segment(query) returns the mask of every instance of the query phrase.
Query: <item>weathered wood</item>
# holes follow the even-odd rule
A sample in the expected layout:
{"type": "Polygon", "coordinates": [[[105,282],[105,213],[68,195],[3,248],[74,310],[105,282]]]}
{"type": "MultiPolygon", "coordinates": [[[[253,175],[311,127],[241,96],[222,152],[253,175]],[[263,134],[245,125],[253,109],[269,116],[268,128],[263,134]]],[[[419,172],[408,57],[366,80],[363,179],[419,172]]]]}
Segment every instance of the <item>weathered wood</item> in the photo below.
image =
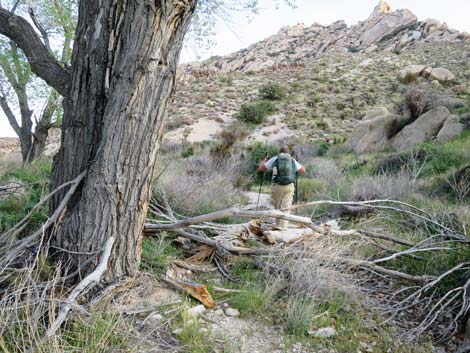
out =
{"type": "MultiPolygon", "coordinates": [[[[52,245],[66,250],[56,256],[77,268],[88,259],[87,255],[70,255],[70,252],[95,252],[108,237],[116,236],[116,241],[111,254],[107,279],[112,280],[124,276],[133,276],[137,273],[141,250],[142,232],[147,212],[152,182],[155,171],[156,157],[166,119],[166,108],[171,100],[177,64],[184,36],[197,0],[179,0],[118,2],[111,0],[97,1],[80,1],[78,23],[71,66],[70,94],[65,98],[61,140],[61,147],[53,163],[52,188],[74,177],[82,170],[87,169],[87,174],[82,186],[74,196],[73,203],[57,229],[57,236],[52,239],[52,245]]],[[[55,209],[63,196],[62,192],[52,199],[50,208],[55,209]]],[[[93,269],[97,259],[85,266],[84,274],[93,269]]]]}
{"type": "Polygon", "coordinates": [[[50,325],[41,341],[43,343],[52,337],[65,320],[68,314],[72,308],[72,304],[76,303],[78,296],[85,290],[91,286],[99,282],[106,271],[114,242],[115,238],[111,237],[106,242],[101,259],[96,269],[82,280],[71,292],[67,298],[57,317],[50,325]]]}
{"type": "Polygon", "coordinates": [[[321,228],[313,224],[310,218],[292,215],[278,210],[260,211],[252,211],[236,208],[232,208],[225,210],[219,211],[198,216],[177,221],[173,223],[157,224],[151,224],[149,223],[145,224],[145,231],[149,232],[159,230],[172,230],[186,228],[192,225],[234,216],[238,217],[255,219],[274,218],[282,219],[301,224],[314,230],[320,230],[321,228]]]}

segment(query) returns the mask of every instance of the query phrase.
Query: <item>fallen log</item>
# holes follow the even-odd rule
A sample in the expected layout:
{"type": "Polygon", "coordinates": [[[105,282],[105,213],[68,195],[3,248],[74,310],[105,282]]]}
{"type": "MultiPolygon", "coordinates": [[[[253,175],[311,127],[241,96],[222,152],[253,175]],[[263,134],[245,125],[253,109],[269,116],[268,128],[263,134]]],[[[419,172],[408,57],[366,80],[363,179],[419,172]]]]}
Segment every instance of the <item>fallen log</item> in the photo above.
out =
{"type": "Polygon", "coordinates": [[[286,213],[279,210],[259,211],[251,211],[235,208],[219,211],[198,216],[181,220],[171,223],[156,224],[152,223],[145,223],[145,231],[147,232],[167,230],[173,230],[187,228],[193,225],[229,217],[237,217],[253,219],[258,219],[273,218],[287,220],[294,223],[301,224],[314,230],[318,230],[321,228],[315,225],[310,218],[297,216],[286,213]]]}
{"type": "Polygon", "coordinates": [[[205,307],[210,308],[214,308],[217,304],[213,299],[208,291],[206,286],[198,283],[190,282],[185,282],[177,281],[167,278],[162,278],[161,280],[176,290],[186,292],[194,298],[200,301],[205,307]]]}

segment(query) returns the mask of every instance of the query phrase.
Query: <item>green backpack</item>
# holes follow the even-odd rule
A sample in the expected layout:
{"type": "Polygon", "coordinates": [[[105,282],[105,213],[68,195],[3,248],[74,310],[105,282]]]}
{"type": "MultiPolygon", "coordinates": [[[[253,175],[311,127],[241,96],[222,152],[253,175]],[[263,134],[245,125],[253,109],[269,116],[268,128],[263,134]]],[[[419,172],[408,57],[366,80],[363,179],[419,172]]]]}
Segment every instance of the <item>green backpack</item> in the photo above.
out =
{"type": "Polygon", "coordinates": [[[282,185],[288,185],[295,182],[296,174],[296,169],[294,159],[288,153],[282,153],[277,156],[277,159],[274,164],[274,167],[277,168],[277,175],[275,175],[273,179],[274,183],[282,185]]]}

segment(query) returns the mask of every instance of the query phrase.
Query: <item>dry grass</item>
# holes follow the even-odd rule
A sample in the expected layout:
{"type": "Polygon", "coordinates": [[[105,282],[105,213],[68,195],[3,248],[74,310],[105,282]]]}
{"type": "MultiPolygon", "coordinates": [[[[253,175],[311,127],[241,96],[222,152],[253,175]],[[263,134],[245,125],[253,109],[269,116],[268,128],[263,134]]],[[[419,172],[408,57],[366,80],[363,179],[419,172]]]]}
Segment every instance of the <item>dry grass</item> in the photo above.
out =
{"type": "Polygon", "coordinates": [[[194,157],[196,156],[181,160],[174,160],[170,163],[168,168],[156,182],[155,192],[158,198],[166,194],[169,203],[176,211],[188,215],[193,215],[206,213],[217,210],[229,208],[243,201],[240,191],[235,187],[241,175],[241,169],[240,162],[230,160],[224,163],[215,164],[209,157],[194,157]]]}
{"type": "Polygon", "coordinates": [[[403,200],[409,195],[415,192],[417,188],[416,180],[410,177],[408,173],[404,172],[394,175],[359,176],[351,180],[350,199],[353,200],[365,200],[384,199],[403,200]]]}

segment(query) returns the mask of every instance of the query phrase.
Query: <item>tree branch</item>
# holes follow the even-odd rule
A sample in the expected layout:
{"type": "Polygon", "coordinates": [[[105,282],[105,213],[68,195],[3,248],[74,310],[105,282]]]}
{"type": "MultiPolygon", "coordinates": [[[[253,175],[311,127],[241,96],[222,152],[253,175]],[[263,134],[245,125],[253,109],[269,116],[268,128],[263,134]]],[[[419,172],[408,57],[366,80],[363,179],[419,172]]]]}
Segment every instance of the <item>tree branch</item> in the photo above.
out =
{"type": "Polygon", "coordinates": [[[41,24],[37,18],[31,3],[30,3],[28,7],[28,12],[34,24],[41,34],[43,38],[45,46],[50,51],[48,52],[52,52],[52,50],[50,46],[49,37],[47,32],[41,24]]]}
{"type": "Polygon", "coordinates": [[[71,78],[71,74],[67,69],[63,68],[47,49],[30,23],[23,18],[14,14],[3,8],[0,8],[0,33],[11,39],[18,47],[22,49],[26,56],[33,72],[40,77],[45,80],[47,84],[54,88],[63,96],[68,96],[68,88],[71,78]]]}
{"type": "Polygon", "coordinates": [[[6,116],[8,120],[10,125],[18,136],[20,136],[21,132],[20,126],[19,126],[14,114],[8,104],[7,100],[5,96],[1,95],[0,98],[0,105],[6,116]]]}

